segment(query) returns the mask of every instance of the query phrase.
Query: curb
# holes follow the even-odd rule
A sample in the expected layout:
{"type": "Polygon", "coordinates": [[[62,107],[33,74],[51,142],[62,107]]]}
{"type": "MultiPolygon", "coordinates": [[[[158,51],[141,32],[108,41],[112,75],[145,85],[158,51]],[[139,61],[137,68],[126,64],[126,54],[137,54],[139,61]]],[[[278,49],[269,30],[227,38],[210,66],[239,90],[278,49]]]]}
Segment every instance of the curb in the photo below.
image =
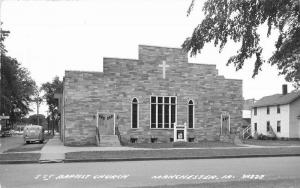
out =
{"type": "Polygon", "coordinates": [[[62,163],[65,161],[62,159],[58,160],[39,160],[38,163],[43,164],[56,163],[62,163]]]}
{"type": "Polygon", "coordinates": [[[0,160],[0,164],[35,164],[39,163],[39,161],[25,160],[0,160]]]}
{"type": "Polygon", "coordinates": [[[69,163],[90,162],[111,162],[132,161],[147,161],[154,160],[152,161],[161,160],[181,160],[202,159],[219,159],[240,158],[249,158],[270,157],[283,157],[300,156],[300,154],[277,154],[275,155],[233,155],[213,156],[201,156],[181,157],[157,157],[159,158],[151,157],[130,158],[113,158],[93,159],[73,159],[53,160],[38,160],[34,161],[30,160],[0,160],[0,164],[41,164],[60,163],[69,163]]]}
{"type": "Polygon", "coordinates": [[[206,156],[178,157],[172,157],[166,158],[168,157],[150,158],[152,157],[146,158],[143,157],[139,158],[113,158],[93,159],[64,159],[63,162],[66,163],[85,162],[111,162],[130,161],[137,161],[164,160],[181,160],[200,159],[214,159],[233,158],[250,158],[269,157],[283,157],[300,156],[300,154],[278,154],[274,155],[235,155],[215,156],[206,156]]]}

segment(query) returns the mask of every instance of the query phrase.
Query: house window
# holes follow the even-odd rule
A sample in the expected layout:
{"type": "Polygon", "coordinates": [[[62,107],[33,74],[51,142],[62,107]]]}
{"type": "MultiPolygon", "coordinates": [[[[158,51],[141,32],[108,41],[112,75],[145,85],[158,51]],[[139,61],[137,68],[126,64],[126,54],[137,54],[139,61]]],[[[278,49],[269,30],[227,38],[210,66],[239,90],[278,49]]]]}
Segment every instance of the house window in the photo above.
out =
{"type": "Polygon", "coordinates": [[[176,97],[165,97],[151,96],[151,102],[150,106],[151,110],[151,128],[164,128],[168,129],[169,128],[173,128],[176,120],[176,97]]]}
{"type": "Polygon", "coordinates": [[[277,105],[277,113],[280,114],[280,105],[277,105]]]}
{"type": "Polygon", "coordinates": [[[270,114],[270,107],[268,105],[267,110],[267,114],[270,114]]]}
{"type": "Polygon", "coordinates": [[[257,132],[257,123],[254,123],[254,131],[257,132]]]}
{"type": "Polygon", "coordinates": [[[280,133],[281,131],[281,121],[277,121],[277,133],[280,133]]]}
{"type": "Polygon", "coordinates": [[[254,116],[258,115],[257,114],[257,107],[254,107],[254,116]]]}
{"type": "Polygon", "coordinates": [[[267,126],[266,129],[268,133],[270,130],[270,121],[267,121],[267,126]]]}
{"type": "Polygon", "coordinates": [[[132,101],[132,128],[138,128],[138,101],[135,97],[132,101]]]}
{"type": "Polygon", "coordinates": [[[189,100],[188,105],[188,128],[194,128],[194,105],[192,100],[189,100]]]}

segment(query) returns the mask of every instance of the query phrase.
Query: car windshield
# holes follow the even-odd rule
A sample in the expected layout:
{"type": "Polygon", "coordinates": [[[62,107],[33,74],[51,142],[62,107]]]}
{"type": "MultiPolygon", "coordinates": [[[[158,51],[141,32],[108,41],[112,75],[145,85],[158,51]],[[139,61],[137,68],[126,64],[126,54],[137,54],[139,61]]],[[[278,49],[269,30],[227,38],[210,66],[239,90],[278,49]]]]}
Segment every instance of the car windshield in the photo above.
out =
{"type": "Polygon", "coordinates": [[[25,127],[26,130],[31,130],[40,131],[41,129],[41,127],[39,126],[33,126],[29,127],[25,127]]]}

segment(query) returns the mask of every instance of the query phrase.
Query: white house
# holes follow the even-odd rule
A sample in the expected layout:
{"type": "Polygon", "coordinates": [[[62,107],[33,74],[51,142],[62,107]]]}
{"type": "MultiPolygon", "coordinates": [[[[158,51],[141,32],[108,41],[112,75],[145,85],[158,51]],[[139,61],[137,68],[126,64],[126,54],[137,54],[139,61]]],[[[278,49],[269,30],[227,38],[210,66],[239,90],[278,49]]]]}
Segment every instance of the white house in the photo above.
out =
{"type": "Polygon", "coordinates": [[[242,112],[242,116],[243,120],[242,125],[243,128],[246,128],[251,125],[251,111],[252,107],[254,104],[255,100],[253,99],[246,99],[248,100],[244,100],[243,108],[242,112]]]}
{"type": "Polygon", "coordinates": [[[256,132],[259,134],[267,135],[267,133],[271,128],[277,137],[294,138],[300,138],[300,91],[295,91],[287,94],[287,85],[282,85],[282,94],[277,94],[269,96],[264,97],[256,102],[254,104],[251,111],[251,126],[252,136],[256,132]]]}

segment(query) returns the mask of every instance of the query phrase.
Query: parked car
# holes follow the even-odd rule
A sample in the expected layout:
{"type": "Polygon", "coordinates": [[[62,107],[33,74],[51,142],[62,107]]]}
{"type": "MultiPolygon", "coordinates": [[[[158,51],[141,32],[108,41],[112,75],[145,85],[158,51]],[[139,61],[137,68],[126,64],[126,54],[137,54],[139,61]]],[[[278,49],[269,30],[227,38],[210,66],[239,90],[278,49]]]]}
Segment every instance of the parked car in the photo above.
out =
{"type": "Polygon", "coordinates": [[[42,126],[36,125],[26,125],[24,128],[23,135],[25,144],[26,143],[35,142],[37,141],[41,143],[43,143],[45,138],[44,137],[44,128],[42,126]]]}
{"type": "Polygon", "coordinates": [[[14,134],[19,135],[23,135],[24,131],[23,133],[23,130],[16,130],[14,133],[14,134]]]}
{"type": "Polygon", "coordinates": [[[0,136],[4,137],[11,136],[12,136],[11,129],[6,127],[2,127],[0,132],[0,136]]]}
{"type": "Polygon", "coordinates": [[[11,124],[9,124],[6,120],[4,121],[0,119],[0,136],[4,137],[8,136],[12,136],[12,132],[11,131],[12,129],[11,124]]]}

